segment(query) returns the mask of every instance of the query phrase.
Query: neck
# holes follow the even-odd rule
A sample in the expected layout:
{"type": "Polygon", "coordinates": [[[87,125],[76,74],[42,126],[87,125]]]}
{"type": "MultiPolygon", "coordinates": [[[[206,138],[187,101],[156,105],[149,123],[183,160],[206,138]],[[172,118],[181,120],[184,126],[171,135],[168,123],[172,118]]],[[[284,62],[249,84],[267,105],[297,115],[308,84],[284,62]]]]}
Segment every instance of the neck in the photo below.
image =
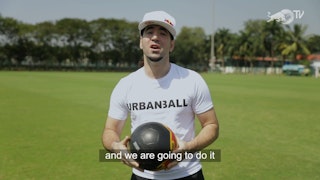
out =
{"type": "Polygon", "coordinates": [[[167,60],[163,59],[157,62],[153,62],[149,60],[145,56],[144,60],[144,64],[145,72],[147,76],[154,79],[158,79],[164,77],[170,70],[171,65],[169,61],[170,60],[167,60]]]}

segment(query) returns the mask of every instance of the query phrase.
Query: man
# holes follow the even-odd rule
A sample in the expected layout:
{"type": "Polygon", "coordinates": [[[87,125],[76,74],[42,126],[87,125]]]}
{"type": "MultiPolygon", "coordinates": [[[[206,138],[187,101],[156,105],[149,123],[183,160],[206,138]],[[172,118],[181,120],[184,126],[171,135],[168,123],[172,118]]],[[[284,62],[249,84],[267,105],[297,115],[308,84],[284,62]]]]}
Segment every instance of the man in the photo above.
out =
{"type": "MultiPolygon", "coordinates": [[[[130,139],[128,135],[121,141],[120,136],[128,114],[130,114],[131,124],[131,132],[140,125],[150,121],[163,123],[172,129],[178,139],[178,148],[175,152],[183,153],[186,152],[196,152],[208,146],[217,139],[219,132],[219,127],[208,87],[202,77],[197,73],[191,70],[183,68],[177,65],[170,63],[169,54],[174,50],[176,32],[175,28],[175,19],[170,15],[163,11],[154,11],[145,14],[142,21],[138,27],[140,34],[140,47],[143,53],[144,66],[138,70],[121,79],[111,94],[108,116],[102,138],[103,144],[105,148],[113,152],[128,151],[126,146],[130,139]],[[202,129],[196,136],[195,134],[195,116],[199,119],[202,129]],[[158,106],[153,105],[157,102],[158,106]]],[[[156,171],[151,171],[140,169],[139,165],[136,161],[122,157],[122,162],[127,165],[133,168],[132,180],[139,179],[203,179],[202,168],[198,159],[186,160],[179,162],[175,161],[169,164],[166,170],[156,171]]]]}

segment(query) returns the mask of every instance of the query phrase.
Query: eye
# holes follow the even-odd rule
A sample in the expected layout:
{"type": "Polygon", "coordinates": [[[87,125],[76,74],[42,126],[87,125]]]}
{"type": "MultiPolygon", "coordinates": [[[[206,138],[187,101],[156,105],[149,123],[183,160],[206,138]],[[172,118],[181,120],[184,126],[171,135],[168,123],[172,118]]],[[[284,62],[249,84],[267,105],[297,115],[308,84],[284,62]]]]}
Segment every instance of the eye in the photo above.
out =
{"type": "Polygon", "coordinates": [[[166,29],[162,28],[161,27],[159,34],[160,32],[160,35],[164,36],[168,36],[169,34],[169,33],[166,29]]]}
{"type": "Polygon", "coordinates": [[[163,31],[162,32],[161,30],[160,35],[165,36],[167,35],[167,32],[163,31]]]}
{"type": "Polygon", "coordinates": [[[148,35],[152,35],[153,33],[152,29],[148,29],[144,32],[148,35]]]}

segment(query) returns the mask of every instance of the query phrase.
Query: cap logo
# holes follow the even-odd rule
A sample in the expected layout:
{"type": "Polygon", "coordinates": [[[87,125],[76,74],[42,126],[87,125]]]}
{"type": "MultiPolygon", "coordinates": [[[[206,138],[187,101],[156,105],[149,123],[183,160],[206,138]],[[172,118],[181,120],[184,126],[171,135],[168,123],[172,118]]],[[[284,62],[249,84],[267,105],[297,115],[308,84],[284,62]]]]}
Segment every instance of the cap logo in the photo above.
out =
{"type": "Polygon", "coordinates": [[[170,25],[173,26],[173,24],[170,20],[166,19],[164,21],[170,25]]]}

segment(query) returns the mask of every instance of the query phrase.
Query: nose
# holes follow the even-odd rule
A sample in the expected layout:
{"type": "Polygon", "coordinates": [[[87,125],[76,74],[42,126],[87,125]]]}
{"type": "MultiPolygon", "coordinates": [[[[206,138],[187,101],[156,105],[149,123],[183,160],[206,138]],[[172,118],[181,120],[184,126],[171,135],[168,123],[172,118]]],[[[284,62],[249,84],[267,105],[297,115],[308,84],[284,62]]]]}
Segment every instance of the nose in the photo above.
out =
{"type": "Polygon", "coordinates": [[[158,32],[157,34],[156,32],[152,34],[151,40],[158,40],[159,34],[158,36],[158,32]]]}

